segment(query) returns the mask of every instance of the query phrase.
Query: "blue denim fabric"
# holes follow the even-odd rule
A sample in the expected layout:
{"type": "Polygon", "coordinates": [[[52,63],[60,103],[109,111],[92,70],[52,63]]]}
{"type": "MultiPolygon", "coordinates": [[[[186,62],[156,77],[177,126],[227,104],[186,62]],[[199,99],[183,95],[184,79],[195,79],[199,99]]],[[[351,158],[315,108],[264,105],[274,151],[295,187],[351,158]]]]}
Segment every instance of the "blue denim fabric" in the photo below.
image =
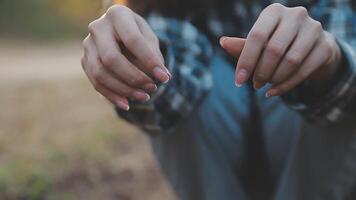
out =
{"type": "MultiPolygon", "coordinates": [[[[215,200],[222,199],[226,200],[247,199],[239,179],[241,168],[241,162],[245,155],[245,148],[243,140],[245,126],[254,124],[250,120],[248,86],[244,86],[240,88],[234,87],[234,70],[230,63],[226,62],[223,57],[215,56],[212,60],[211,66],[214,84],[206,99],[192,115],[178,124],[173,133],[161,134],[151,137],[153,149],[161,165],[162,170],[175,189],[181,199],[186,200],[215,200]]],[[[257,95],[261,110],[266,145],[266,149],[273,173],[275,179],[280,179],[288,156],[295,145],[296,139],[300,131],[302,121],[298,114],[286,107],[279,98],[266,99],[264,92],[260,91],[257,95]]]]}
{"type": "Polygon", "coordinates": [[[198,20],[193,16],[182,19],[165,17],[157,13],[151,13],[147,17],[147,21],[162,43],[166,48],[166,63],[174,78],[166,85],[160,86],[158,91],[151,95],[151,101],[145,103],[139,102],[130,102],[130,112],[117,110],[120,116],[151,134],[159,134],[160,130],[174,129],[175,124],[182,119],[190,115],[190,112],[196,108],[211,88],[211,70],[207,67],[211,62],[211,58],[217,48],[220,48],[218,44],[218,38],[223,35],[245,37],[250,30],[256,19],[264,7],[270,2],[278,2],[288,6],[305,6],[313,18],[322,23],[323,28],[335,36],[341,49],[344,60],[342,68],[344,69],[340,77],[326,90],[319,90],[312,87],[306,81],[298,87],[283,96],[284,102],[293,109],[299,112],[307,119],[311,121],[327,121],[333,123],[337,123],[352,115],[355,119],[355,115],[356,81],[356,30],[355,25],[356,14],[353,0],[275,0],[253,1],[231,0],[223,3],[211,11],[203,23],[198,15],[198,20]]]}
{"type": "MultiPolygon", "coordinates": [[[[264,5],[245,5],[244,1],[236,0],[235,12],[221,11],[228,16],[220,16],[214,11],[207,20],[210,29],[206,33],[192,20],[180,20],[157,16],[148,21],[157,35],[167,48],[166,60],[174,78],[166,87],[160,87],[159,92],[153,96],[152,101],[145,104],[132,102],[130,112],[118,111],[120,116],[149,133],[154,150],[164,172],[181,198],[185,200],[214,200],[247,199],[240,180],[242,161],[246,155],[244,143],[245,127],[254,125],[250,117],[249,102],[249,87],[236,88],[233,83],[234,71],[225,59],[214,51],[218,48],[217,38],[222,35],[245,36],[264,5]],[[207,35],[216,36],[211,40],[206,40],[207,35]],[[167,133],[169,128],[174,133],[167,133]],[[209,80],[212,75],[213,83],[209,80]],[[235,23],[231,24],[231,18],[235,23]]],[[[276,193],[276,200],[316,200],[329,199],[338,200],[345,199],[356,187],[356,157],[355,100],[356,96],[355,11],[350,5],[354,0],[284,1],[274,1],[287,3],[288,6],[304,5],[304,2],[313,2],[308,8],[311,15],[323,24],[324,28],[335,36],[341,48],[346,65],[342,78],[325,94],[319,94],[318,91],[293,90],[283,101],[279,98],[265,99],[264,94],[265,90],[258,91],[257,98],[262,117],[262,127],[267,154],[274,179],[279,182],[276,193]],[[306,119],[321,119],[305,123],[296,111],[302,113],[306,119]],[[291,108],[286,108],[286,102],[291,108]]],[[[259,4],[260,1],[250,1],[259,4]]],[[[349,198],[356,199],[355,195],[349,198]]]]}

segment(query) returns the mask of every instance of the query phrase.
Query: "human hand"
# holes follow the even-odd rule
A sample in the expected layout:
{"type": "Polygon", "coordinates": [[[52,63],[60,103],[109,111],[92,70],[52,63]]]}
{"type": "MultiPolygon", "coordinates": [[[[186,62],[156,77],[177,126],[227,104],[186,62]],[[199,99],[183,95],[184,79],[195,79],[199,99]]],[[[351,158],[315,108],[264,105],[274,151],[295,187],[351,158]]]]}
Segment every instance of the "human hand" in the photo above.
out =
{"type": "Polygon", "coordinates": [[[101,17],[89,24],[89,35],[83,40],[84,51],[84,55],[82,59],[82,65],[85,72],[95,89],[111,102],[124,110],[129,110],[128,98],[144,101],[148,101],[150,98],[149,93],[155,91],[157,87],[152,79],[152,77],[164,83],[170,81],[171,75],[165,66],[163,57],[159,47],[159,41],[149,26],[144,19],[125,6],[114,5],[101,17]]]}
{"type": "Polygon", "coordinates": [[[321,81],[329,79],[334,73],[339,65],[341,58],[341,52],[333,36],[329,33],[323,30],[321,23],[311,18],[305,8],[301,7],[295,7],[291,8],[278,4],[272,4],[262,11],[258,19],[249,33],[246,39],[238,38],[222,37],[220,41],[221,46],[230,54],[239,59],[237,65],[235,82],[237,86],[241,86],[251,77],[255,88],[259,89],[267,83],[273,83],[272,87],[266,93],[267,97],[281,95],[289,91],[307,79],[321,81]]]}

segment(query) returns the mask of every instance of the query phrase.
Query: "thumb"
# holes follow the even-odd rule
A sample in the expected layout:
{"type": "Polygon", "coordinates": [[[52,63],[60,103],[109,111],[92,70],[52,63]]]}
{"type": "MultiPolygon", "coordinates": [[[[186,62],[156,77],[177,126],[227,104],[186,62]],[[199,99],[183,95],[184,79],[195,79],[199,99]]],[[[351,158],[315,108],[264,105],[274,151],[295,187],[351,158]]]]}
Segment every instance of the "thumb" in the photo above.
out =
{"type": "Polygon", "coordinates": [[[247,40],[243,38],[231,37],[226,37],[224,36],[220,38],[220,44],[228,53],[234,57],[238,58],[240,55],[244,47],[246,41],[247,40]]]}

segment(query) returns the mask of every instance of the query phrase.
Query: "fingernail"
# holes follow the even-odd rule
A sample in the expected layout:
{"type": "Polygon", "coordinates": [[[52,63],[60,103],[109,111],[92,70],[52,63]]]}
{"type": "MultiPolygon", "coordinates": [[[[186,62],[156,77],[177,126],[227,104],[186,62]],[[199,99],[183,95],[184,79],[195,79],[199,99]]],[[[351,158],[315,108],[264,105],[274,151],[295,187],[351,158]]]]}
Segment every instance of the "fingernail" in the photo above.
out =
{"type": "Polygon", "coordinates": [[[156,78],[162,82],[162,83],[166,83],[170,80],[170,76],[169,73],[165,72],[161,67],[155,67],[153,70],[153,74],[155,77],[156,78]]]}
{"type": "Polygon", "coordinates": [[[133,97],[138,100],[144,101],[148,101],[150,100],[150,96],[146,93],[141,91],[136,91],[133,93],[133,97]]]}
{"type": "Polygon", "coordinates": [[[270,93],[268,92],[267,91],[265,95],[266,97],[267,98],[271,97],[270,93]]]}
{"type": "Polygon", "coordinates": [[[247,74],[247,70],[243,69],[239,69],[238,72],[237,76],[236,85],[241,85],[246,81],[248,73],[247,74]]]}
{"type": "Polygon", "coordinates": [[[226,36],[222,36],[219,41],[220,44],[223,48],[224,46],[224,41],[228,38],[226,36]]]}
{"type": "Polygon", "coordinates": [[[172,77],[172,75],[167,68],[164,68],[165,71],[168,75],[170,80],[172,77]]]}
{"type": "Polygon", "coordinates": [[[149,83],[147,85],[146,83],[143,87],[143,89],[147,92],[153,92],[157,90],[157,86],[155,84],[149,83]]]}
{"type": "Polygon", "coordinates": [[[238,87],[242,87],[242,84],[238,84],[240,83],[235,82],[235,86],[238,87]]]}
{"type": "Polygon", "coordinates": [[[276,96],[278,92],[276,89],[270,89],[270,90],[266,92],[266,97],[268,98],[274,96],[276,96]]]}
{"type": "Polygon", "coordinates": [[[254,86],[255,89],[260,89],[263,85],[259,82],[254,82],[253,86],[254,86]]]}
{"type": "Polygon", "coordinates": [[[122,109],[126,111],[129,111],[130,107],[129,106],[126,102],[124,102],[121,100],[117,100],[116,103],[117,106],[122,109]]]}

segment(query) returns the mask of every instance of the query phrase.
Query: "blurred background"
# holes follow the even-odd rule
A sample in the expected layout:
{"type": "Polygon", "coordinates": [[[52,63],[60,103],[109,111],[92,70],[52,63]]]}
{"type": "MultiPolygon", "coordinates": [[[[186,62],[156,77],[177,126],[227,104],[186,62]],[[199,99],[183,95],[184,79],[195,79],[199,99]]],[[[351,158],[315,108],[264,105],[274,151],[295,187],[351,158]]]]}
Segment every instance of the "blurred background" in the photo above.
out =
{"type": "Polygon", "coordinates": [[[170,200],[175,198],[170,188],[160,174],[157,164],[152,155],[148,142],[143,133],[117,118],[111,106],[93,90],[81,69],[80,60],[82,54],[81,41],[86,35],[88,23],[100,15],[102,8],[102,0],[0,0],[0,167],[0,200],[82,199],[89,200],[93,199],[148,200],[170,200]]]}

